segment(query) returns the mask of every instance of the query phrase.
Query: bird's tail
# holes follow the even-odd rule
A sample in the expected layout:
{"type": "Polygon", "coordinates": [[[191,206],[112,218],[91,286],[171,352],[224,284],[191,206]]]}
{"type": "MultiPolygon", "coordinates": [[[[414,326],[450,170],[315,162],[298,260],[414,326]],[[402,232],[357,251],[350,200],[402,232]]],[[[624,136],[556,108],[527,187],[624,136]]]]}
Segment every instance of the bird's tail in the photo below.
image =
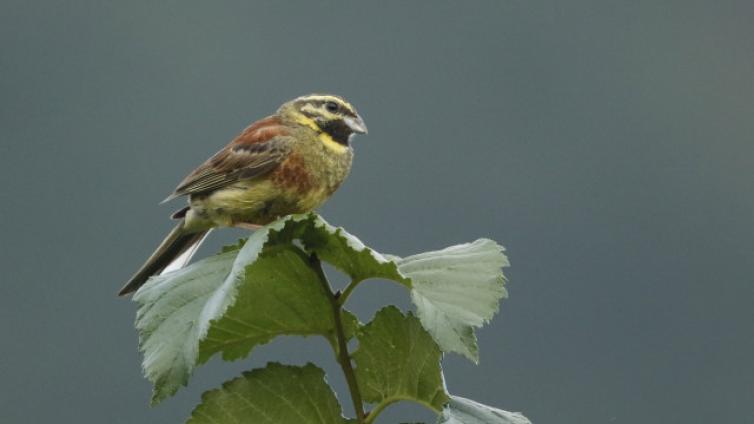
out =
{"type": "Polygon", "coordinates": [[[201,230],[197,232],[187,232],[184,228],[184,221],[182,218],[174,229],[170,232],[154,252],[141,267],[118,292],[119,297],[134,292],[146,282],[149,277],[167,270],[177,269],[183,267],[190,259],[208,234],[209,230],[201,230]]]}

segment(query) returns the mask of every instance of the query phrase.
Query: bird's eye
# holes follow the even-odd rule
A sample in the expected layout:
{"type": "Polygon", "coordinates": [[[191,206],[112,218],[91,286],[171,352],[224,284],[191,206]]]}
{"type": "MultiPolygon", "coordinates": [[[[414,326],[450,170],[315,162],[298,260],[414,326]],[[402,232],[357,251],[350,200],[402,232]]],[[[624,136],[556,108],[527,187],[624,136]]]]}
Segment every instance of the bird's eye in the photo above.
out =
{"type": "Polygon", "coordinates": [[[325,107],[328,112],[335,113],[337,112],[339,107],[338,106],[335,102],[329,101],[325,103],[325,107]]]}

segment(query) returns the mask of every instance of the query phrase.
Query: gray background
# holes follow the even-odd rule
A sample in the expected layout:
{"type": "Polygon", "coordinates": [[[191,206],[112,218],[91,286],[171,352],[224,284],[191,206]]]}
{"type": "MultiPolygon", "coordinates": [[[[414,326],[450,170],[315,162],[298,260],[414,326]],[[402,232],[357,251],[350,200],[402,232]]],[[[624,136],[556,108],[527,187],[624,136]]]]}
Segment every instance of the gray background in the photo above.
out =
{"type": "MultiPolygon", "coordinates": [[[[167,215],[180,204],[156,205],[182,177],[252,121],[274,111],[285,100],[314,90],[341,93],[359,107],[371,133],[356,140],[357,155],[351,178],[320,212],[332,223],[346,227],[378,250],[403,255],[489,236],[507,246],[513,265],[508,272],[510,296],[491,325],[480,331],[481,363],[478,367],[454,355],[444,361],[449,388],[452,392],[507,409],[524,411],[535,423],[665,423],[754,422],[753,312],[754,196],[754,8],[750,1],[544,1],[316,3],[160,1],[3,1],[0,7],[0,227],[2,238],[0,301],[0,421],[7,423],[77,422],[96,423],[172,423],[187,417],[202,392],[249,368],[277,359],[296,364],[311,360],[323,365],[347,406],[344,384],[322,340],[283,339],[257,350],[252,359],[230,364],[216,360],[199,370],[189,387],[157,408],[147,407],[150,386],[141,374],[133,326],[134,304],[113,294],[171,227],[167,215]]],[[[397,285],[366,283],[350,305],[365,320],[384,302],[407,302],[397,285]]],[[[391,407],[381,423],[432,418],[418,406],[391,407]]],[[[241,233],[226,230],[201,252],[206,255],[241,233]]]]}

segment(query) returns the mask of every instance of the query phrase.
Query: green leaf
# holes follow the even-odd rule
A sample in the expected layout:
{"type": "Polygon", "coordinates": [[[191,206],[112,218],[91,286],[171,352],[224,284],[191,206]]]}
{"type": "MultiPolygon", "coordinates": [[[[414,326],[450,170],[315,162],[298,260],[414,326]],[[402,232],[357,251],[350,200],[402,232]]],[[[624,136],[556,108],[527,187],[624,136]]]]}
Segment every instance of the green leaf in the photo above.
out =
{"type": "Polygon", "coordinates": [[[323,261],[327,262],[348,275],[354,280],[360,281],[370,278],[381,278],[395,281],[408,286],[408,282],[398,270],[395,262],[366,246],[356,237],[350,234],[340,227],[333,227],[318,216],[313,215],[312,225],[301,237],[303,243],[307,250],[314,251],[323,261]]]}
{"type": "Polygon", "coordinates": [[[438,420],[436,424],[532,424],[529,420],[520,413],[516,412],[510,412],[487,406],[468,399],[456,396],[451,396],[449,401],[438,420]]]}
{"type": "Polygon", "coordinates": [[[501,246],[489,239],[480,239],[473,242],[449,247],[442,250],[423,253],[396,260],[400,272],[410,280],[412,301],[417,306],[417,314],[422,324],[438,344],[442,351],[459,353],[478,363],[478,350],[474,333],[474,327],[479,327],[489,321],[497,311],[500,299],[507,295],[504,285],[505,280],[501,267],[510,266],[501,246]]]}
{"type": "Polygon", "coordinates": [[[230,252],[207,258],[181,269],[164,275],[151,278],[134,296],[134,300],[140,304],[137,314],[136,327],[139,332],[139,349],[144,353],[143,366],[146,376],[154,385],[152,400],[153,404],[174,393],[182,385],[186,385],[197,356],[198,342],[204,327],[198,321],[209,299],[216,291],[230,271],[237,252],[230,252]]]}
{"type": "Polygon", "coordinates": [[[441,352],[431,337],[422,327],[418,319],[411,314],[404,316],[396,307],[388,306],[379,311],[373,320],[362,328],[357,336],[359,346],[352,356],[356,365],[355,374],[364,400],[372,403],[387,404],[400,400],[408,400],[420,403],[439,412],[448,398],[445,392],[440,362],[441,352]]]}
{"type": "MultiPolygon", "coordinates": [[[[323,314],[326,297],[310,266],[302,261],[300,251],[293,243],[294,239],[302,239],[302,243],[322,256],[330,258],[345,269],[358,265],[364,267],[371,275],[398,274],[395,265],[368,249],[357,250],[357,242],[314,214],[288,216],[256,231],[244,242],[225,248],[221,254],[200,261],[180,270],[153,277],[132,298],[140,305],[137,314],[136,327],[140,334],[140,349],[144,354],[143,368],[147,377],[154,385],[152,403],[156,404],[186,385],[195,366],[206,361],[213,353],[221,351],[226,359],[236,359],[248,353],[253,347],[281,334],[321,334],[332,340],[331,310],[323,314]],[[262,254],[280,247],[284,248],[276,254],[262,254]],[[202,342],[209,333],[210,340],[202,342]],[[347,260],[350,256],[361,259],[347,260]]],[[[352,314],[344,312],[345,332],[352,336],[359,324],[352,314]]]]}
{"type": "Polygon", "coordinates": [[[300,240],[306,251],[316,253],[320,259],[332,265],[355,280],[363,280],[369,278],[384,278],[408,285],[408,281],[400,274],[394,261],[367,247],[356,237],[350,234],[341,227],[335,227],[331,225],[318,215],[311,213],[302,215],[292,215],[284,218],[271,225],[276,227],[269,240],[275,243],[288,243],[296,239],[300,240]]]}
{"type": "Polygon", "coordinates": [[[271,230],[282,227],[284,223],[277,222],[253,233],[240,249],[230,248],[220,254],[200,261],[185,268],[150,278],[146,284],[139,289],[132,299],[141,305],[137,312],[136,327],[140,334],[140,349],[144,354],[143,366],[146,376],[154,385],[151,403],[156,404],[175,393],[181,385],[185,386],[197,362],[200,341],[206,336],[212,321],[222,316],[234,300],[238,285],[244,281],[246,265],[254,263],[269,239],[271,230]]]}
{"type": "MultiPolygon", "coordinates": [[[[333,325],[328,299],[307,256],[312,253],[350,275],[356,282],[368,278],[384,278],[394,280],[410,288],[419,319],[443,350],[460,352],[475,360],[477,356],[473,327],[482,325],[497,310],[497,302],[505,293],[499,268],[507,263],[498,245],[488,240],[400,259],[379,254],[342,229],[334,227],[315,214],[288,216],[256,231],[245,241],[225,249],[221,254],[200,261],[183,269],[151,278],[133,297],[139,304],[136,326],[140,334],[140,348],[144,353],[143,365],[147,378],[154,383],[153,404],[175,393],[181,385],[186,385],[193,369],[219,351],[226,360],[246,356],[255,346],[268,342],[277,335],[323,335],[333,343],[333,325]]],[[[344,330],[349,337],[359,330],[359,323],[351,313],[344,312],[344,330]]]]}
{"type": "MultiPolygon", "coordinates": [[[[329,298],[330,294],[325,292],[316,271],[309,265],[307,256],[298,248],[289,243],[266,248],[255,262],[246,267],[246,281],[239,286],[235,301],[220,318],[212,322],[208,334],[200,343],[198,363],[203,363],[215,353],[221,352],[224,360],[234,360],[245,357],[255,346],[263,344],[280,335],[325,335],[334,343],[334,325],[332,308],[329,298]]],[[[353,315],[344,310],[344,324],[351,335],[359,324],[353,315]]]]}
{"type": "Polygon", "coordinates": [[[245,372],[242,376],[224,383],[222,388],[209,391],[203,394],[201,403],[193,411],[187,424],[249,423],[262,424],[342,424],[348,423],[341,413],[341,408],[333,392],[324,380],[324,371],[311,364],[300,367],[270,363],[264,368],[245,372]]]}

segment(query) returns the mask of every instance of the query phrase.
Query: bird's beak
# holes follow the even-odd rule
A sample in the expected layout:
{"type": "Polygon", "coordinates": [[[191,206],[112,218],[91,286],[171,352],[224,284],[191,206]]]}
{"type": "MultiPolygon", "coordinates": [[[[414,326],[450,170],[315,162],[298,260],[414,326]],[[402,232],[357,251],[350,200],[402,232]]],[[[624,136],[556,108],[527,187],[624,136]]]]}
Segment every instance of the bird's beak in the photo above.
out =
{"type": "Polygon", "coordinates": [[[348,126],[354,133],[363,134],[367,134],[368,130],[364,122],[361,117],[357,115],[356,117],[344,117],[344,121],[348,126]]]}

